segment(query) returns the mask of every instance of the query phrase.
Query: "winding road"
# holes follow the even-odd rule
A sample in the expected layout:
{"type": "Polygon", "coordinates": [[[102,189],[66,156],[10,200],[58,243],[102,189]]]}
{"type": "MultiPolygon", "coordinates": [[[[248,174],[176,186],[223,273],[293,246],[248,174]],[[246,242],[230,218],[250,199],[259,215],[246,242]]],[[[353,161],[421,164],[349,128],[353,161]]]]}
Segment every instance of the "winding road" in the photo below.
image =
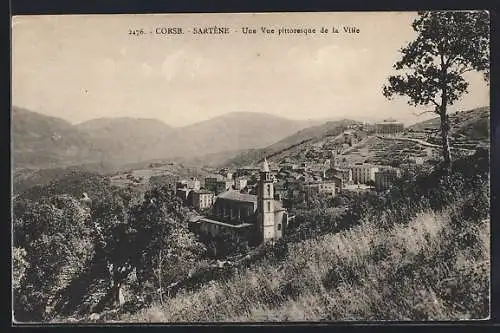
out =
{"type": "MultiPolygon", "coordinates": [[[[402,141],[411,142],[427,147],[435,148],[439,149],[442,147],[439,145],[433,144],[423,140],[419,139],[400,137],[391,137],[381,136],[377,135],[376,137],[380,139],[392,141],[402,141]]],[[[470,149],[450,146],[450,149],[465,151],[470,152],[475,152],[475,150],[474,149],[470,149]]]]}

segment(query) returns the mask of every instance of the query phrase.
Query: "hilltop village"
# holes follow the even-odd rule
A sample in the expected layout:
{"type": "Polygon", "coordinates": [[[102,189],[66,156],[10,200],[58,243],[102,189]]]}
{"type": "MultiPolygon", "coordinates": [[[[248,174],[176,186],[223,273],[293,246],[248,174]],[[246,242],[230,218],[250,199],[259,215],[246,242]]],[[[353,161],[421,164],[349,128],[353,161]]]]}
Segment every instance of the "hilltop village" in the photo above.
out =
{"type": "MultiPolygon", "coordinates": [[[[345,191],[387,191],[395,180],[401,176],[402,169],[389,165],[371,163],[345,158],[356,155],[353,149],[362,139],[359,134],[362,130],[366,130],[367,125],[351,125],[331,142],[324,142],[320,145],[312,146],[303,157],[301,161],[293,161],[290,157],[279,161],[268,161],[266,157],[259,165],[252,165],[233,169],[223,168],[216,170],[202,180],[196,178],[182,179],[176,182],[175,188],[177,196],[182,199],[184,205],[192,207],[198,214],[191,218],[191,229],[210,236],[215,236],[223,230],[249,239],[256,244],[267,241],[273,242],[283,237],[283,231],[292,218],[287,211],[292,200],[308,201],[313,193],[334,197],[345,191]]],[[[369,126],[375,136],[383,137],[389,140],[398,138],[404,130],[404,124],[394,121],[386,121],[369,126]]],[[[423,164],[423,159],[417,156],[414,160],[414,165],[423,164]]],[[[433,154],[430,150],[422,155],[433,154]]]]}
{"type": "MultiPolygon", "coordinates": [[[[331,199],[352,193],[369,192],[379,193],[388,191],[396,180],[406,171],[418,172],[441,159],[441,149],[435,124],[431,123],[406,128],[403,123],[391,119],[376,123],[344,122],[336,123],[321,135],[308,133],[273,150],[263,150],[261,154],[243,158],[236,164],[227,163],[222,167],[216,168],[204,167],[199,174],[197,168],[190,172],[178,163],[150,163],[149,167],[117,174],[111,178],[113,183],[123,186],[143,186],[147,183],[167,183],[175,189],[175,195],[181,199],[184,206],[189,207],[192,214],[189,224],[191,230],[210,239],[214,239],[226,233],[248,241],[248,245],[258,245],[265,241],[274,242],[283,237],[290,222],[294,221],[293,213],[298,205],[308,205],[318,196],[331,199]]],[[[459,133],[451,139],[453,154],[471,154],[481,141],[459,133]]]]}

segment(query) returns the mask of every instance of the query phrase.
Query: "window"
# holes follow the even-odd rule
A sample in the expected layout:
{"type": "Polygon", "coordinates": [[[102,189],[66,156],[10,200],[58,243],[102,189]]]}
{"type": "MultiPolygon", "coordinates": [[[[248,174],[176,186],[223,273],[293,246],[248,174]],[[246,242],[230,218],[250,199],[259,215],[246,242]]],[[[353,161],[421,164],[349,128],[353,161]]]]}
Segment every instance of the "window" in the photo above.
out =
{"type": "Polygon", "coordinates": [[[270,196],[271,194],[271,187],[268,183],[267,188],[267,195],[270,196]]]}
{"type": "Polygon", "coordinates": [[[271,204],[268,200],[267,205],[268,208],[266,209],[269,211],[271,211],[271,204]]]}
{"type": "Polygon", "coordinates": [[[281,230],[281,224],[278,224],[277,229],[278,231],[281,230]]]}

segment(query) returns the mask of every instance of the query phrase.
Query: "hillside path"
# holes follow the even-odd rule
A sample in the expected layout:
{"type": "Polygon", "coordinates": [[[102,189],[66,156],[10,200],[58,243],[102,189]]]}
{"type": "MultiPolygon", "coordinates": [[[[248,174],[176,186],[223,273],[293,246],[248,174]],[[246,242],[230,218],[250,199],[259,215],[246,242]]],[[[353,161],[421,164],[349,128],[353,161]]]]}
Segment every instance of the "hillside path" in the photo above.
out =
{"type": "MultiPolygon", "coordinates": [[[[439,145],[433,144],[423,140],[419,139],[412,138],[398,137],[391,137],[381,136],[377,135],[376,137],[380,139],[394,141],[402,141],[411,142],[422,145],[422,146],[440,149],[442,147],[439,145]]],[[[475,150],[474,149],[470,149],[457,147],[450,146],[450,149],[460,150],[470,152],[475,152],[475,150]]]]}

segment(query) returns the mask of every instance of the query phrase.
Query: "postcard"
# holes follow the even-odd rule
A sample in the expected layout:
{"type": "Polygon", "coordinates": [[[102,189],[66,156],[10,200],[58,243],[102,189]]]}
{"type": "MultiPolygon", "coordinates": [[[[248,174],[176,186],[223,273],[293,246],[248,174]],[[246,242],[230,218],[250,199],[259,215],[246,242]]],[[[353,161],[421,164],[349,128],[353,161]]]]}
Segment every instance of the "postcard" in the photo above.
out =
{"type": "Polygon", "coordinates": [[[222,323],[488,320],[490,316],[490,157],[489,15],[488,11],[428,11],[424,12],[342,12],[61,15],[13,16],[12,21],[12,106],[11,115],[12,183],[12,319],[15,324],[94,323],[222,323]]]}

